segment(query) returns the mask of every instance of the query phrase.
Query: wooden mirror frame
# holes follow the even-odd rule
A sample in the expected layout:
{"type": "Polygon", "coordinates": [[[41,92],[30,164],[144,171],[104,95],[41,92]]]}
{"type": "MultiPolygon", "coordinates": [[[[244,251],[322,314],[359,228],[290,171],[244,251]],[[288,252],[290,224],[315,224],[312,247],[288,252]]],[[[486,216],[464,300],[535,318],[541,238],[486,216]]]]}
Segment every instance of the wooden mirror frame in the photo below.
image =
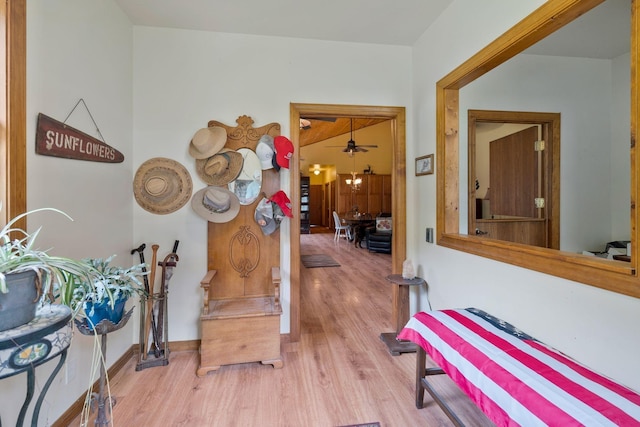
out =
{"type": "Polygon", "coordinates": [[[631,185],[630,222],[631,262],[613,261],[578,254],[461,234],[459,227],[459,184],[460,180],[459,159],[459,93],[460,89],[604,1],[600,0],[550,0],[439,81],[436,85],[437,169],[437,213],[438,245],[462,251],[635,297],[640,297],[640,283],[637,272],[638,212],[634,205],[640,197],[637,181],[639,164],[635,154],[635,137],[638,133],[638,49],[638,9],[640,2],[632,1],[631,42],[631,86],[630,173],[631,185]]]}

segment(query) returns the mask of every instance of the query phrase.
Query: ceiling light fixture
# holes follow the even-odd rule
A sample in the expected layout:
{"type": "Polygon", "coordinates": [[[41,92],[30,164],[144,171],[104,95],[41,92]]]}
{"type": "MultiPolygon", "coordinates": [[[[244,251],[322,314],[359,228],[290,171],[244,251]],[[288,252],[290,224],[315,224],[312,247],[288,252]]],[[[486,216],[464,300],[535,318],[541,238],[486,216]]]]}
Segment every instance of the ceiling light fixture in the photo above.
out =
{"type": "MultiPolygon", "coordinates": [[[[354,171],[351,171],[351,178],[349,178],[345,179],[345,183],[350,186],[351,186],[351,190],[354,192],[359,190],[362,182],[361,178],[357,177],[357,173],[354,171]]],[[[352,154],[354,166],[353,169],[355,170],[355,153],[352,154]]]]}

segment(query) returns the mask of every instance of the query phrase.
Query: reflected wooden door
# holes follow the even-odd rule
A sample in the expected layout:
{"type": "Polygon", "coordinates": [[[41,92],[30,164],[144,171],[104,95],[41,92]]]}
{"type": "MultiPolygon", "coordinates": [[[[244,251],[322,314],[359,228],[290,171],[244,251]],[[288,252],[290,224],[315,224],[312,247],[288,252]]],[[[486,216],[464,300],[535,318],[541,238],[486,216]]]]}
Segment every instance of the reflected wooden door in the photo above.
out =
{"type": "Polygon", "coordinates": [[[545,209],[536,207],[535,198],[545,198],[541,166],[542,160],[541,152],[536,150],[535,141],[539,140],[538,127],[534,126],[489,142],[490,162],[490,187],[489,198],[491,219],[477,219],[476,228],[481,236],[531,245],[547,247],[547,229],[549,224],[544,217],[545,209]]]}
{"type": "Polygon", "coordinates": [[[491,213],[493,217],[504,216],[532,218],[538,217],[534,201],[539,195],[538,163],[538,153],[535,149],[535,143],[538,139],[538,128],[534,126],[490,142],[490,197],[491,213]]]}

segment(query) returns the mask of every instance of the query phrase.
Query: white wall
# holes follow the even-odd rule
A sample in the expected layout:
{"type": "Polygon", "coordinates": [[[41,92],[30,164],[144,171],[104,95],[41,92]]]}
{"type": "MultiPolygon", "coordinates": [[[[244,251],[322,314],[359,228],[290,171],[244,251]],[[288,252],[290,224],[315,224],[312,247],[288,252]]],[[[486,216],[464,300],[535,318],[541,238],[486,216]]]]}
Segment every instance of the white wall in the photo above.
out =
{"type": "MultiPolygon", "coordinates": [[[[415,157],[435,152],[435,82],[535,8],[544,1],[456,0],[411,50],[407,48],[137,27],[133,29],[111,0],[33,0],[28,2],[28,142],[34,144],[36,115],[39,111],[62,121],[80,97],[86,101],[107,143],[125,154],[124,164],[101,164],[38,156],[28,149],[28,206],[59,206],[77,220],[73,224],[51,216],[31,220],[30,228],[44,223],[43,246],[55,246],[55,253],[77,257],[117,254],[121,264],[134,262],[128,251],[142,243],[159,243],[162,257],[179,238],[180,261],[170,284],[170,341],[199,339],[198,316],[203,296],[198,285],[206,267],[206,224],[187,206],[170,215],[153,215],[143,210],[134,201],[131,185],[137,167],[149,158],[163,156],[181,161],[191,173],[195,189],[202,188],[186,148],[194,132],[212,119],[232,124],[240,114],[253,116],[256,126],[279,121],[284,135],[289,135],[289,102],[407,106],[407,161],[410,165],[415,157]]],[[[639,300],[425,243],[424,227],[435,227],[436,198],[435,175],[415,177],[409,167],[407,177],[408,255],[429,283],[429,296],[434,308],[478,306],[512,322],[524,330],[626,384],[640,390],[640,373],[635,366],[640,344],[629,332],[640,320],[639,300]]],[[[64,386],[64,371],[54,382],[41,413],[52,422],[74,402],[88,384],[83,375],[91,349],[91,340],[76,333],[69,358],[77,367],[77,378],[64,386]]],[[[22,376],[0,381],[0,392],[10,391],[16,403],[4,401],[2,415],[4,423],[12,426],[25,384],[22,376]],[[17,408],[11,414],[4,407],[17,408]]],[[[109,338],[108,365],[138,340],[136,320],[109,338]]],[[[281,331],[289,332],[288,296],[289,228],[285,223],[281,229],[285,311],[281,331]]],[[[80,107],[69,120],[69,124],[93,135],[91,121],[80,107]]],[[[426,294],[412,300],[414,310],[427,308],[426,294]]],[[[42,382],[51,367],[39,367],[38,384],[42,382]]],[[[288,191],[289,173],[283,169],[283,187],[288,191]]]]}
{"type": "MultiPolygon", "coordinates": [[[[419,274],[429,282],[428,295],[433,308],[464,307],[473,306],[482,308],[506,320],[591,367],[636,389],[640,389],[640,372],[635,368],[640,347],[634,328],[640,321],[640,300],[464,253],[425,243],[423,229],[436,226],[436,195],[435,176],[415,177],[408,175],[408,257],[413,259],[419,274]]],[[[414,49],[414,123],[416,127],[416,144],[408,148],[407,159],[435,151],[435,85],[437,81],[544,2],[531,0],[518,2],[499,0],[477,2],[473,0],[456,0],[424,35],[414,49]],[[431,43],[445,37],[448,43],[431,43]]],[[[413,310],[428,308],[426,294],[418,297],[414,294],[412,300],[413,310]]]]}
{"type": "MultiPolygon", "coordinates": [[[[130,266],[133,259],[130,255],[133,228],[131,184],[132,178],[132,26],[120,9],[110,0],[30,0],[27,4],[27,208],[54,207],[65,211],[74,219],[73,223],[54,213],[39,213],[28,219],[28,229],[33,231],[42,224],[43,229],[38,239],[41,248],[52,248],[51,253],[75,258],[117,256],[116,261],[130,266]],[[107,164],[35,155],[36,116],[41,113],[63,122],[81,97],[86,102],[106,142],[124,154],[125,162],[118,164],[107,164]]],[[[89,386],[88,370],[93,344],[92,337],[83,336],[76,329],[66,364],[75,366],[75,376],[65,385],[65,367],[56,378],[41,409],[39,425],[51,425],[89,386]]],[[[1,414],[3,425],[14,425],[26,390],[26,373],[0,381],[3,402],[1,414]]],[[[107,364],[111,364],[129,348],[134,340],[134,321],[108,338],[107,364]]],[[[95,137],[100,138],[84,106],[79,106],[68,120],[68,124],[95,137]]],[[[54,361],[37,368],[36,397],[54,366],[54,361]]]]}
{"type": "MultiPolygon", "coordinates": [[[[289,106],[290,102],[407,106],[411,104],[410,48],[242,35],[141,27],[135,27],[134,35],[134,167],[153,157],[170,157],[180,162],[190,171],[194,184],[194,192],[205,186],[195,172],[194,162],[187,150],[191,137],[211,119],[233,126],[238,116],[247,115],[253,118],[256,127],[272,122],[280,123],[283,135],[289,135],[289,106]]],[[[180,240],[179,263],[171,280],[169,303],[171,341],[199,339],[199,315],[202,304],[202,292],[198,284],[206,272],[207,223],[194,213],[189,205],[169,215],[153,215],[134,204],[134,229],[135,243],[160,244],[160,254],[168,253],[175,238],[180,240]]],[[[281,258],[283,278],[283,313],[280,331],[289,332],[289,222],[281,226],[281,258]]],[[[289,170],[281,169],[282,187],[289,194],[289,170]]]]}

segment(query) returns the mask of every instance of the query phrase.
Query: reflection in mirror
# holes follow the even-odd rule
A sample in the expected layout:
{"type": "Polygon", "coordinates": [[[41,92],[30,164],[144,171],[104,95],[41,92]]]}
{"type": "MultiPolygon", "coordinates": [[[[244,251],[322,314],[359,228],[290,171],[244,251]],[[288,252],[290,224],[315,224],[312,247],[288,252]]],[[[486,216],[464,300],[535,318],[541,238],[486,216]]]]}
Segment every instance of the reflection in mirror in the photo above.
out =
{"type": "MultiPolygon", "coordinates": [[[[530,138],[529,150],[514,151],[514,143],[505,143],[506,133],[498,135],[495,128],[507,126],[507,122],[479,121],[474,128],[469,123],[469,175],[459,182],[468,182],[469,206],[460,214],[468,219],[469,233],[538,246],[559,248],[548,239],[547,220],[558,221],[548,210],[550,200],[545,183],[545,168],[560,161],[559,249],[576,253],[594,253],[605,251],[608,241],[630,240],[629,211],[630,199],[629,140],[630,116],[630,0],[608,0],[535,45],[460,90],[461,112],[474,108],[489,108],[497,110],[557,112],[562,118],[561,149],[553,159],[543,162],[543,152],[536,152],[536,141],[545,141],[536,129],[530,130],[531,136],[513,135],[510,139],[530,138]],[[481,131],[492,128],[494,142],[485,145],[481,131]],[[471,146],[475,138],[475,153],[471,146]],[[474,190],[476,177],[479,187],[474,190]]],[[[461,195],[466,191],[461,185],[461,195]]]]}
{"type": "Polygon", "coordinates": [[[476,236],[508,241],[537,246],[558,249],[559,219],[559,204],[558,181],[559,170],[556,166],[559,149],[559,132],[560,114],[470,110],[468,115],[469,127],[469,230],[474,230],[476,236]]]}
{"type": "Polygon", "coordinates": [[[241,205],[248,205],[254,202],[260,193],[262,182],[262,169],[260,161],[257,155],[253,150],[246,148],[242,148],[235,150],[243,156],[243,167],[238,177],[233,181],[228,184],[228,189],[237,195],[241,205]]]}
{"type": "MultiPolygon", "coordinates": [[[[637,248],[639,214],[634,202],[640,199],[640,187],[635,182],[640,171],[633,136],[639,134],[638,103],[639,52],[637,19],[640,3],[629,0],[586,1],[566,0],[549,0],[508,31],[437,82],[436,86],[437,162],[437,183],[438,199],[437,210],[438,244],[447,247],[632,296],[640,297],[637,248]],[[560,250],[479,237],[474,232],[468,233],[468,213],[475,215],[475,206],[469,207],[470,192],[475,188],[475,176],[460,175],[473,155],[467,152],[468,135],[466,112],[473,109],[512,111],[549,111],[561,114],[562,121],[562,154],[558,153],[560,176],[557,186],[560,193],[560,250]],[[624,17],[607,30],[595,35],[595,40],[584,33],[567,44],[589,49],[592,54],[541,51],[536,43],[577,19],[593,25],[611,24],[614,20],[600,16],[605,10],[624,11],[624,17]],[[583,255],[580,251],[597,249],[614,240],[630,240],[631,255],[622,261],[583,255]],[[606,57],[595,47],[610,43],[620,28],[627,36],[626,47],[606,57]]],[[[560,47],[562,43],[553,41],[553,46],[560,47]]]]}

